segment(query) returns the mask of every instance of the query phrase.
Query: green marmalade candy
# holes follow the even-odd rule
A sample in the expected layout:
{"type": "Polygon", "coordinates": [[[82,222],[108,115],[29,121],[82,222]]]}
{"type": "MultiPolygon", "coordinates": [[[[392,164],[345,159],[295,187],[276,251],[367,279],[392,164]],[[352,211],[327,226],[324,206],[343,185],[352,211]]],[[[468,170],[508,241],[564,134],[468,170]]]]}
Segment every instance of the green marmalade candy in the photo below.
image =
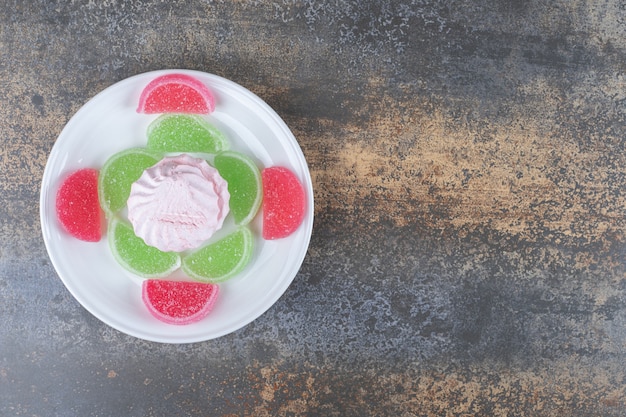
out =
{"type": "Polygon", "coordinates": [[[114,218],[110,221],[108,229],[109,243],[112,252],[115,258],[124,268],[133,273],[144,278],[159,277],[163,277],[168,275],[180,267],[181,262],[180,255],[174,252],[163,252],[158,249],[148,245],[140,238],[136,236],[131,226],[123,221],[114,218]]]}
{"type": "Polygon", "coordinates": [[[246,225],[254,218],[260,207],[262,200],[262,190],[261,173],[251,158],[238,152],[230,151],[219,153],[214,159],[214,165],[222,177],[227,181],[230,198],[229,206],[236,224],[241,225],[246,225]]]}
{"type": "Polygon", "coordinates": [[[98,180],[98,191],[100,204],[102,208],[109,217],[120,210],[125,207],[130,194],[131,185],[138,180],[145,170],[158,162],[163,156],[143,148],[132,148],[117,153],[110,157],[106,162],[102,168],[98,180]]]}
{"type": "Polygon", "coordinates": [[[253,236],[251,231],[246,227],[240,227],[236,231],[217,241],[197,250],[184,258],[182,262],[182,269],[189,277],[202,282],[218,283],[224,281],[243,270],[250,260],[253,252],[253,236]]]}
{"type": "Polygon", "coordinates": [[[165,152],[216,153],[226,149],[228,145],[227,139],[222,132],[208,122],[201,116],[189,114],[163,114],[156,119],[148,126],[147,133],[148,138],[147,145],[148,149],[165,152]]]}

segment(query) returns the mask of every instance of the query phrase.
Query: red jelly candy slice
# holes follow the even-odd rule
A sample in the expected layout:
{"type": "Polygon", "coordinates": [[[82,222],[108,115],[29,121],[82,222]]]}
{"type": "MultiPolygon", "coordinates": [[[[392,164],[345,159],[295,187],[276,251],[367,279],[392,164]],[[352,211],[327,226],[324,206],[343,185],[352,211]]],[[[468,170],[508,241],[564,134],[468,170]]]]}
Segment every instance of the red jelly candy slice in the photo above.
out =
{"type": "Polygon", "coordinates": [[[158,77],[153,80],[145,87],[140,96],[137,112],[149,114],[162,113],[182,113],[205,114],[211,113],[214,110],[215,104],[213,95],[206,85],[188,74],[169,74],[158,77]]]}
{"type": "Polygon", "coordinates": [[[163,322],[181,325],[196,322],[205,317],[212,309],[219,291],[219,285],[194,282],[161,280],[157,279],[149,279],[142,282],[142,300],[152,315],[163,322]]]}
{"type": "Polygon", "coordinates": [[[306,211],[306,200],[304,188],[293,172],[286,168],[282,167],[272,167],[262,170],[263,200],[262,204],[263,210],[263,228],[262,235],[264,239],[269,240],[284,238],[288,236],[296,230],[302,222],[306,211]]]}
{"type": "Polygon", "coordinates": [[[56,211],[58,219],[65,230],[73,236],[81,240],[91,242],[96,242],[100,240],[102,235],[102,228],[101,224],[102,216],[102,212],[99,204],[98,191],[98,171],[94,169],[86,168],[74,172],[67,177],[62,183],[56,197],[56,211]]]}

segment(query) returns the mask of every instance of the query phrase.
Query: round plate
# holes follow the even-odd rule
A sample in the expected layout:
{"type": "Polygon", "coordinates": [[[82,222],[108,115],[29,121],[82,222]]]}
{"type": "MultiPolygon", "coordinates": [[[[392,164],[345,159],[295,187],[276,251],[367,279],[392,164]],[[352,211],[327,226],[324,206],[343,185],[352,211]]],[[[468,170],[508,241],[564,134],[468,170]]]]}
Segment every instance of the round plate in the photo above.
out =
{"type": "Polygon", "coordinates": [[[40,198],[41,222],[44,241],[51,260],[61,280],[77,301],[101,321],[122,332],[143,339],[166,343],[187,343],[213,339],[235,331],[257,318],[272,306],[286,290],[296,275],[305,257],[313,227],[313,191],[311,178],[304,155],[292,133],[279,116],[261,99],[238,84],[215,75],[189,70],[162,70],[142,74],[123,80],[102,91],[82,107],[69,121],[58,138],[50,154],[43,177],[40,198]],[[186,325],[169,325],[154,318],[143,304],[141,296],[141,281],[133,277],[113,259],[106,236],[98,243],[83,242],[68,235],[57,221],[55,203],[57,190],[66,175],[80,168],[101,168],[106,160],[115,153],[128,148],[146,145],[146,128],[158,115],[138,114],[136,109],[141,91],[153,78],[168,73],[186,73],[202,81],[212,90],[216,100],[215,112],[205,117],[228,136],[231,149],[250,155],[261,167],[286,166],[296,174],[306,189],[307,210],[303,223],[296,232],[282,240],[266,241],[261,238],[261,214],[249,225],[256,237],[254,258],[243,272],[220,285],[220,295],[212,312],[200,322],[186,325]]]}

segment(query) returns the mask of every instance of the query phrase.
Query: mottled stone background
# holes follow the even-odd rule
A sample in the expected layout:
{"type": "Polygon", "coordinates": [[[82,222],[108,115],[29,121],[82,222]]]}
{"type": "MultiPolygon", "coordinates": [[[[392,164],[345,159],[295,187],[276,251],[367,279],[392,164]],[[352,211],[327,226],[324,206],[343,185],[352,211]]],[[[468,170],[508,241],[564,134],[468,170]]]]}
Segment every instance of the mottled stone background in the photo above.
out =
{"type": "Polygon", "coordinates": [[[479,416],[626,416],[626,216],[626,6],[619,0],[382,0],[378,1],[40,0],[5,0],[0,15],[0,416],[479,416]],[[47,156],[65,123],[85,102],[106,87],[129,76],[159,68],[189,68],[218,74],[245,86],[267,101],[293,130],[309,162],[315,188],[316,220],[310,249],[298,277],[276,305],[252,324],[219,340],[186,345],[165,345],[138,340],[113,330],[85,311],[67,292],[50,263],[42,241],[38,209],[39,187],[47,156]]]}

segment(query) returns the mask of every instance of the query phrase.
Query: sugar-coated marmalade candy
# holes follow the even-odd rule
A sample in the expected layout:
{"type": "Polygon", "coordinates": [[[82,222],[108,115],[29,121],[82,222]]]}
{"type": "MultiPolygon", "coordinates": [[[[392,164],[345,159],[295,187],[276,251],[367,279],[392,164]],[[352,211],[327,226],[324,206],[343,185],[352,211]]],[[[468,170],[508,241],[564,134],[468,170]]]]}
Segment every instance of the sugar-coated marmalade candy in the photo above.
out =
{"type": "Polygon", "coordinates": [[[214,154],[226,149],[228,147],[228,143],[223,133],[203,118],[201,116],[189,114],[163,114],[156,119],[148,126],[147,133],[148,138],[147,147],[150,149],[162,152],[184,152],[207,153],[214,154]]]}
{"type": "Polygon", "coordinates": [[[58,191],[56,197],[56,211],[58,220],[66,231],[71,235],[81,240],[89,242],[96,242],[100,240],[102,235],[102,214],[99,203],[98,196],[98,171],[94,169],[86,168],[75,171],[65,178],[58,191]]]}
{"type": "Polygon", "coordinates": [[[263,226],[262,235],[264,239],[269,240],[278,239],[286,237],[293,233],[300,225],[303,221],[306,209],[306,200],[305,191],[301,183],[292,171],[284,167],[277,166],[266,168],[262,172],[263,200],[262,204],[263,212],[263,226]]]}
{"type": "Polygon", "coordinates": [[[214,158],[214,165],[221,175],[227,182],[230,195],[230,209],[236,224],[241,225],[246,225],[254,218],[260,207],[262,199],[262,193],[261,174],[259,169],[253,161],[247,156],[237,152],[231,151],[227,151],[219,154],[214,158]]]}
{"type": "Polygon", "coordinates": [[[183,113],[206,114],[213,112],[215,107],[215,100],[213,95],[206,85],[194,77],[186,74],[174,73],[176,74],[168,74],[158,77],[153,80],[145,87],[140,96],[137,112],[149,114],[162,113],[183,113]]]}
{"type": "Polygon", "coordinates": [[[182,262],[182,270],[190,277],[198,281],[215,283],[224,281],[243,270],[250,260],[253,252],[253,236],[250,230],[246,227],[241,227],[229,235],[194,252],[185,257],[182,262]]]}
{"type": "Polygon", "coordinates": [[[125,207],[130,193],[131,186],[142,174],[144,170],[154,165],[161,159],[161,155],[155,152],[148,151],[144,148],[131,148],[117,153],[110,157],[105,163],[100,172],[98,187],[99,199],[102,208],[109,216],[125,207]]]}
{"type": "Polygon", "coordinates": [[[205,317],[212,309],[219,292],[219,286],[214,284],[182,281],[176,281],[149,279],[142,282],[142,299],[145,305],[152,315],[162,321],[171,324],[181,325],[194,323],[205,317]]]}
{"type": "Polygon", "coordinates": [[[131,226],[123,221],[113,218],[109,223],[108,230],[109,244],[111,251],[118,263],[126,269],[134,274],[144,278],[165,277],[180,267],[181,262],[180,255],[174,252],[163,252],[158,249],[148,245],[140,238],[136,236],[131,226]]]}

